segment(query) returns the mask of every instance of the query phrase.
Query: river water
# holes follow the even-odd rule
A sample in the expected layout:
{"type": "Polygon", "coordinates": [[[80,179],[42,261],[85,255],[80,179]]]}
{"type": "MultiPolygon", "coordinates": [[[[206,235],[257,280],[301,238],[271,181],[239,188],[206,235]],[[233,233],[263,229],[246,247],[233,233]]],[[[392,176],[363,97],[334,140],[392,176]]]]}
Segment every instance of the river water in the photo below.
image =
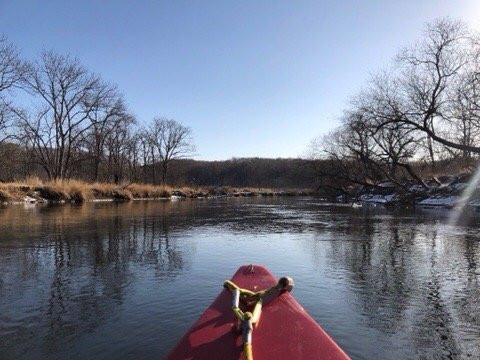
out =
{"type": "Polygon", "coordinates": [[[81,206],[11,206],[0,209],[0,359],[116,359],[162,359],[222,288],[222,284],[241,264],[254,263],[264,264],[278,276],[288,275],[296,279],[293,294],[304,307],[345,350],[353,359],[479,359],[480,353],[480,225],[475,216],[461,225],[450,225],[447,212],[427,210],[389,210],[381,208],[356,208],[327,205],[310,198],[234,198],[222,199],[171,201],[143,201],[124,203],[92,203],[81,206]]]}

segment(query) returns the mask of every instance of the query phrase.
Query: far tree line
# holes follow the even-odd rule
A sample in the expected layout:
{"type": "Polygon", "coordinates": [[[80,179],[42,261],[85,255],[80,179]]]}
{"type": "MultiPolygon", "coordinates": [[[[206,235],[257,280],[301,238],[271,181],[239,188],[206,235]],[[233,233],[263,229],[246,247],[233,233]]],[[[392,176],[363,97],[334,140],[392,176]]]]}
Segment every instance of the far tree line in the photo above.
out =
{"type": "Polygon", "coordinates": [[[427,174],[433,177],[446,173],[445,165],[454,165],[457,171],[470,172],[477,164],[480,153],[480,35],[461,22],[446,18],[427,24],[422,37],[415,44],[400,51],[389,68],[375,74],[365,88],[352,98],[341,120],[341,125],[331,133],[313,141],[313,155],[326,161],[328,165],[320,169],[325,185],[343,191],[355,186],[374,186],[383,181],[391,181],[408,191],[408,184],[415,183],[427,189],[429,185],[422,174],[427,174]]]}
{"type": "Polygon", "coordinates": [[[35,61],[24,61],[15,46],[4,36],[0,36],[0,143],[3,172],[0,177],[2,181],[13,180],[9,175],[17,177],[22,172],[26,177],[42,168],[44,176],[50,180],[58,180],[78,177],[92,181],[141,181],[148,178],[154,183],[166,183],[171,162],[193,154],[194,148],[191,129],[172,119],[157,116],[148,124],[139,124],[127,107],[124,99],[117,86],[106,81],[82,65],[78,59],[51,51],[43,51],[35,61]],[[12,161],[23,164],[23,169],[16,169],[12,161]],[[29,159],[24,161],[21,156],[29,159]]]}

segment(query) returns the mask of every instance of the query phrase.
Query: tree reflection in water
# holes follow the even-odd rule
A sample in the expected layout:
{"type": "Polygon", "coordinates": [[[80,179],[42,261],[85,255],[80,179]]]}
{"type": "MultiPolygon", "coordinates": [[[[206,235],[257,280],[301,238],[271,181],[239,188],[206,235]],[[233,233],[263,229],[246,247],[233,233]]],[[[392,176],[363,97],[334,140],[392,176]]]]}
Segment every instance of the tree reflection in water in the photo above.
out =
{"type": "Polygon", "coordinates": [[[7,310],[0,317],[0,347],[13,358],[38,348],[39,335],[43,336],[42,351],[45,355],[59,352],[80,334],[92,332],[111,318],[122,305],[129,286],[143,271],[152,272],[159,281],[166,281],[189,265],[184,256],[191,253],[191,249],[181,249],[176,242],[176,237],[170,235],[170,223],[176,219],[169,214],[169,203],[162,207],[162,213],[153,215],[149,206],[139,207],[118,206],[116,216],[109,216],[113,205],[99,205],[82,207],[58,206],[40,209],[36,219],[25,219],[7,213],[17,212],[18,208],[2,209],[8,214],[2,214],[9,223],[2,224],[9,229],[0,235],[0,284],[1,288],[0,307],[7,310]],[[18,322],[17,313],[32,314],[18,322]],[[18,345],[25,342],[30,343],[31,348],[18,345]],[[18,243],[20,237],[27,245],[18,243]],[[131,213],[130,209],[135,209],[137,213],[131,213]],[[13,236],[9,238],[2,236],[8,234],[13,236]]]}
{"type": "MultiPolygon", "coordinates": [[[[447,225],[426,223],[421,213],[414,215],[399,214],[385,218],[366,213],[353,217],[347,212],[348,221],[344,222],[341,212],[337,210],[337,228],[329,235],[336,238],[341,232],[343,241],[329,241],[330,247],[328,257],[336,267],[344,267],[355,296],[355,302],[358,307],[358,312],[364,316],[370,327],[395,338],[395,347],[378,350],[379,358],[391,356],[397,353],[404,357],[436,359],[474,357],[479,355],[480,335],[480,290],[478,282],[479,275],[476,264],[480,256],[478,236],[452,236],[452,229],[447,225]]],[[[320,258],[315,242],[308,242],[314,257],[320,258]]]]}

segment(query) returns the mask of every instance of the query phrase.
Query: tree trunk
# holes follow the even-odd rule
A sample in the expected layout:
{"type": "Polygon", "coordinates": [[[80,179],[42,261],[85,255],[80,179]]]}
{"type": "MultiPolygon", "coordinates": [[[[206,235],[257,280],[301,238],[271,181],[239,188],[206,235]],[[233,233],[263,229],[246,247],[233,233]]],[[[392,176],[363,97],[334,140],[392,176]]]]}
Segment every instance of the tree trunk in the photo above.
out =
{"type": "Polygon", "coordinates": [[[435,158],[433,149],[433,145],[432,138],[429,136],[427,136],[427,142],[428,150],[431,161],[431,167],[432,171],[435,171],[436,167],[435,158]]]}
{"type": "Polygon", "coordinates": [[[155,162],[155,158],[154,151],[152,151],[152,170],[153,184],[156,184],[156,175],[155,162]]]}
{"type": "Polygon", "coordinates": [[[166,184],[168,169],[168,164],[167,162],[163,162],[162,167],[162,184],[164,185],[166,184]]]}

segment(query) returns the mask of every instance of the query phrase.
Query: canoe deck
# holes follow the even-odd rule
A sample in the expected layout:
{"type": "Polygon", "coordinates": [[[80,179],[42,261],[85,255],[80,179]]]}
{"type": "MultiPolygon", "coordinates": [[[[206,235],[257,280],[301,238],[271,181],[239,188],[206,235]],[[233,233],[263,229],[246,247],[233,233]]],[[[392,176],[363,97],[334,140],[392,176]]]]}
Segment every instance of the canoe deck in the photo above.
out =
{"type": "MultiPolygon", "coordinates": [[[[286,292],[264,304],[259,323],[254,327],[252,344],[254,360],[279,359],[326,359],[337,360],[350,359],[345,353],[321,327],[314,321],[290,293],[286,292]]],[[[234,360],[243,359],[241,332],[236,330],[234,316],[231,310],[232,295],[228,290],[224,289],[188,331],[168,356],[168,360],[193,359],[211,359],[234,360]]],[[[259,265],[255,265],[253,274],[247,265],[240,267],[231,280],[240,287],[254,291],[258,291],[275,285],[277,281],[273,275],[265,268],[259,265]]]]}

